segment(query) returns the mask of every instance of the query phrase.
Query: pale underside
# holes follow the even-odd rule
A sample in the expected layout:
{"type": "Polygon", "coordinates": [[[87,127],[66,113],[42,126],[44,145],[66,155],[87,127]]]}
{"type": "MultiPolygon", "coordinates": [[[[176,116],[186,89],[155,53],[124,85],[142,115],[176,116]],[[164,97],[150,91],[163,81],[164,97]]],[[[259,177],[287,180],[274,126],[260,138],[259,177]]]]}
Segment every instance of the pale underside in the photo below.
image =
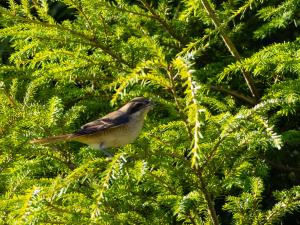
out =
{"type": "Polygon", "coordinates": [[[131,143],[136,139],[139,134],[141,130],[143,125],[143,121],[136,121],[136,123],[130,123],[117,127],[106,130],[103,130],[99,132],[93,134],[85,135],[80,136],[71,138],[72,140],[81,142],[89,145],[95,149],[104,149],[112,147],[119,147],[131,143]]]}

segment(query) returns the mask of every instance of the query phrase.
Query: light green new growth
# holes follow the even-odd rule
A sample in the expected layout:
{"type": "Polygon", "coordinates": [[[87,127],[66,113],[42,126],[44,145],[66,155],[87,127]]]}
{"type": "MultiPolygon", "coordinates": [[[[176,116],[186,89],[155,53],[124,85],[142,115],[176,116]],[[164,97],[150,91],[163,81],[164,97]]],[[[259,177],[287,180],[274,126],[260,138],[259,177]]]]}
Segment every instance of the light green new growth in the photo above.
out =
{"type": "MultiPolygon", "coordinates": [[[[273,185],[272,163],[281,152],[291,150],[296,158],[300,134],[296,127],[299,120],[300,84],[300,40],[291,27],[299,24],[300,6],[298,0],[272,1],[276,4],[256,0],[240,1],[204,1],[186,0],[182,1],[162,0],[157,1],[143,0],[64,0],[58,1],[34,0],[9,1],[6,6],[0,6],[0,39],[10,52],[5,59],[1,47],[0,97],[0,224],[68,224],[72,225],[109,224],[211,224],[215,225],[224,224],[277,224],[282,222],[286,216],[299,212],[300,200],[299,186],[288,186],[283,190],[273,185]],[[111,149],[116,154],[111,158],[105,158],[101,152],[75,142],[44,145],[34,145],[29,142],[33,139],[74,132],[83,124],[109,113],[136,96],[143,96],[153,100],[155,107],[147,116],[142,133],[134,143],[117,149],[111,149]],[[289,29],[296,37],[275,44],[267,38],[289,29]],[[267,40],[259,49],[248,44],[258,40],[267,40]],[[232,54],[234,48],[237,54],[232,54]]],[[[288,170],[290,177],[299,175],[299,168],[279,165],[281,169],[288,170]]]]}

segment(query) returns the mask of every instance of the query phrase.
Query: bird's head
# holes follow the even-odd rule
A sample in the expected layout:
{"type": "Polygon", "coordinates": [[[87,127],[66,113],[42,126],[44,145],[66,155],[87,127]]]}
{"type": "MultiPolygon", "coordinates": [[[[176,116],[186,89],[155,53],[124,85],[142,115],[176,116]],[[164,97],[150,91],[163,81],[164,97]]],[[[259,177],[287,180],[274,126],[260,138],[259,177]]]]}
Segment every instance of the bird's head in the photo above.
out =
{"type": "Polygon", "coordinates": [[[130,101],[120,109],[122,111],[129,114],[131,116],[145,116],[153,107],[153,102],[150,100],[143,97],[136,97],[130,101]]]}

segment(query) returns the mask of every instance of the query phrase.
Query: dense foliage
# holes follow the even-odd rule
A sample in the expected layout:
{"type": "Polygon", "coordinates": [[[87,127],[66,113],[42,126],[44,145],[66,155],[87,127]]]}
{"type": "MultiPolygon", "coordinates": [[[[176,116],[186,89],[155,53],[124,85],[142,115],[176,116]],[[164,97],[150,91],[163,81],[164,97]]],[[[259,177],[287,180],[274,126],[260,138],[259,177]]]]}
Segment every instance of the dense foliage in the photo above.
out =
{"type": "Polygon", "coordinates": [[[299,34],[300,16],[300,0],[232,0],[228,1],[186,0],[179,1],[165,0],[65,0],[58,1],[36,0],[8,0],[0,9],[1,64],[0,79],[0,224],[224,224],[299,224],[300,188],[299,148],[300,144],[299,118],[300,84],[300,38],[299,34]],[[66,143],[46,145],[34,145],[29,143],[30,139],[74,132],[82,124],[100,117],[117,108],[135,96],[149,97],[157,104],[148,116],[142,133],[135,143],[114,150],[113,158],[107,158],[98,151],[77,143],[66,143]]]}

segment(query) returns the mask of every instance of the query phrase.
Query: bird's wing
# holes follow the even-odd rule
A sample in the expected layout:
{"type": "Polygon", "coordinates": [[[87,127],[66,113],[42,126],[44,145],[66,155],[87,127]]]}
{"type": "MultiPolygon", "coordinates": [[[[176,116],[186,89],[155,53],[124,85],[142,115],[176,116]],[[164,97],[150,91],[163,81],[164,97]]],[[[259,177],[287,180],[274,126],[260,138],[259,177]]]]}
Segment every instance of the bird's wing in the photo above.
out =
{"type": "Polygon", "coordinates": [[[124,125],[129,122],[129,117],[127,114],[119,112],[113,112],[104,117],[88,123],[82,126],[81,129],[76,132],[75,131],[75,135],[89,135],[98,132],[117,127],[124,125]]]}

